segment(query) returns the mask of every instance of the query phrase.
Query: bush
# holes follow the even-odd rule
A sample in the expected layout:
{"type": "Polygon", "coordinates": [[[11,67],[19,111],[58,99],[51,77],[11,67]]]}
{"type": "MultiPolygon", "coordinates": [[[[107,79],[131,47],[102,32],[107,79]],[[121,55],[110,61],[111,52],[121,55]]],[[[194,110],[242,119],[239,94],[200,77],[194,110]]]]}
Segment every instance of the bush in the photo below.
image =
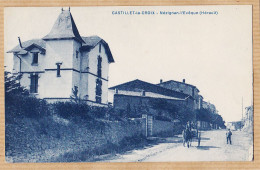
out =
{"type": "Polygon", "coordinates": [[[6,120],[7,122],[10,121],[16,117],[19,116],[30,118],[34,118],[35,119],[43,116],[47,116],[49,113],[49,109],[48,105],[45,100],[40,100],[34,97],[30,97],[19,95],[12,95],[14,96],[9,96],[9,97],[5,99],[5,110],[6,120]]]}
{"type": "Polygon", "coordinates": [[[51,104],[52,109],[53,113],[54,113],[65,119],[74,119],[79,118],[85,120],[90,120],[93,118],[89,115],[90,109],[90,107],[88,105],[80,103],[66,102],[56,102],[58,103],[51,104]]]}

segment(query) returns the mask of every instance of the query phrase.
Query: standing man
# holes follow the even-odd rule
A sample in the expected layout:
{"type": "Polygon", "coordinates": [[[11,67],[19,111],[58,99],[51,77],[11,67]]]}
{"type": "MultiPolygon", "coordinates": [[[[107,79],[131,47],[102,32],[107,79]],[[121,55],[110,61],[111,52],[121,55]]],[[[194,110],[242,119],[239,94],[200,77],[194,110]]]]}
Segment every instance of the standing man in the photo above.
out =
{"type": "Polygon", "coordinates": [[[231,139],[231,137],[232,133],[230,129],[229,128],[226,134],[227,141],[227,145],[229,140],[230,144],[232,144],[231,139]]]}

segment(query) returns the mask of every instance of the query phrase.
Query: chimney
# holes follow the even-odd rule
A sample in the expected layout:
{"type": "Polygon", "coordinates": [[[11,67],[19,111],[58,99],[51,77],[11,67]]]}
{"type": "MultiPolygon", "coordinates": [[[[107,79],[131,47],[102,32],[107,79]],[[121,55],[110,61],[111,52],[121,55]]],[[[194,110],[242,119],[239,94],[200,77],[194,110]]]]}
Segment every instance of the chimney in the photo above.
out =
{"type": "Polygon", "coordinates": [[[183,83],[185,83],[185,79],[183,79],[183,83]]]}
{"type": "Polygon", "coordinates": [[[160,79],[160,83],[163,83],[163,81],[164,80],[160,79]]]}
{"type": "Polygon", "coordinates": [[[21,48],[23,48],[22,45],[20,38],[19,36],[18,38],[19,44],[21,48]]]}

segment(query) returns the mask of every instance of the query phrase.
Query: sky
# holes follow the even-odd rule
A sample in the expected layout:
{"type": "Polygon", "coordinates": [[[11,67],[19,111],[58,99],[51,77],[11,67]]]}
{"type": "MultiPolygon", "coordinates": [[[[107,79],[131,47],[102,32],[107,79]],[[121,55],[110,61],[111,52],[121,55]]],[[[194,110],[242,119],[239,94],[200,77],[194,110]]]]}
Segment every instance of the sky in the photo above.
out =
{"type": "MultiPolygon", "coordinates": [[[[200,94],[204,97],[204,101],[214,104],[225,121],[236,121],[241,119],[242,113],[242,97],[244,107],[251,105],[252,99],[252,7],[248,5],[231,6],[219,6],[203,6],[137,7],[71,7],[71,13],[81,36],[85,36],[98,35],[108,43],[115,61],[115,63],[110,64],[109,73],[109,87],[133,80],[138,79],[152,83],[158,84],[161,78],[163,81],[172,80],[181,81],[185,79],[186,83],[194,85],[200,90],[200,94]],[[192,12],[198,12],[198,15],[183,14],[169,15],[160,14],[160,12],[181,12],[179,11],[192,12]],[[131,11],[140,12],[140,15],[132,15],[122,14],[131,11]],[[146,15],[141,14],[146,11],[154,12],[154,14],[146,15]],[[213,12],[216,14],[204,14],[200,15],[200,12],[213,12]],[[112,14],[119,10],[118,14],[112,14]]],[[[61,7],[9,7],[5,8],[4,33],[4,46],[5,52],[11,49],[18,44],[17,36],[21,36],[21,42],[35,38],[41,38],[48,34],[61,11],[61,7]]],[[[5,64],[7,70],[12,70],[12,54],[5,53],[5,64]]]]}

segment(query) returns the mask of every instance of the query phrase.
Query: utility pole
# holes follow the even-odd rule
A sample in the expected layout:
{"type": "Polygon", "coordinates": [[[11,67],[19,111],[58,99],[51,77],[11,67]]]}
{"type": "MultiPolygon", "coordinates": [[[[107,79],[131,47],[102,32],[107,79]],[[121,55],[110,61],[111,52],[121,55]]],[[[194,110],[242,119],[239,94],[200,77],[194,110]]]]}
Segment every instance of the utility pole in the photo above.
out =
{"type": "Polygon", "coordinates": [[[241,126],[241,130],[243,126],[243,95],[242,98],[242,113],[241,126]]]}

